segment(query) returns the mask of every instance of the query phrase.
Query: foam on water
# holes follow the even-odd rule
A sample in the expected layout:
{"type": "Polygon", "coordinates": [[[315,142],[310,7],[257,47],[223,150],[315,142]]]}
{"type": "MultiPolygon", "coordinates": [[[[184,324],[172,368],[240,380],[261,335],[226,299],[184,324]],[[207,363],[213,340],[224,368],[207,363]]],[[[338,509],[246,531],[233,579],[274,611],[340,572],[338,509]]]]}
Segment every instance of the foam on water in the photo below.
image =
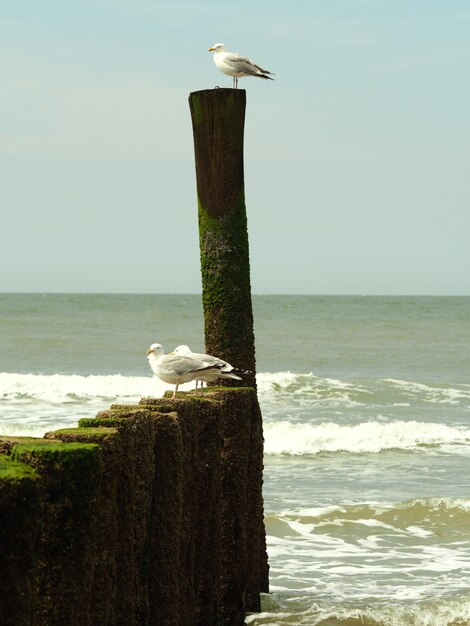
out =
{"type": "Polygon", "coordinates": [[[39,400],[56,404],[66,403],[70,401],[84,401],[97,398],[109,399],[131,397],[140,397],[144,395],[162,395],[163,391],[168,387],[155,378],[150,377],[134,377],[117,375],[92,375],[86,376],[57,374],[45,375],[0,373],[0,399],[7,401],[22,400],[39,400]]]}
{"type": "MultiPolygon", "coordinates": [[[[51,375],[0,373],[0,433],[4,435],[19,436],[33,436],[42,437],[46,431],[76,426],[78,419],[85,417],[92,417],[100,410],[109,408],[110,403],[138,403],[142,397],[161,397],[165,391],[174,387],[165,384],[155,377],[150,376],[146,377],[114,375],[91,375],[87,376],[56,374],[51,375]]],[[[194,388],[194,382],[179,386],[182,391],[194,388]]]]}
{"type": "Polygon", "coordinates": [[[454,445],[465,446],[470,455],[470,429],[446,426],[446,424],[440,424],[412,421],[397,421],[389,423],[370,421],[350,426],[344,426],[331,422],[317,424],[295,423],[285,420],[273,422],[268,422],[264,424],[265,444],[265,453],[273,455],[313,455],[323,452],[377,453],[384,450],[397,449],[408,450],[419,449],[424,446],[445,446],[444,451],[451,452],[454,445]]]}
{"type": "MultiPolygon", "coordinates": [[[[321,378],[312,373],[301,374],[288,372],[277,372],[273,373],[258,373],[257,378],[259,394],[263,401],[282,404],[285,409],[286,398],[295,405],[298,401],[309,402],[310,407],[320,405],[347,408],[373,403],[379,406],[384,402],[394,406],[409,406],[412,399],[434,403],[448,403],[453,404],[470,401],[470,385],[462,385],[458,388],[445,386],[433,387],[418,382],[389,379],[354,382],[348,382],[330,378],[321,378]]],[[[71,394],[82,397],[98,396],[107,397],[114,395],[137,395],[150,389],[154,393],[162,392],[167,386],[151,376],[93,375],[54,374],[50,375],[7,373],[0,373],[0,398],[8,399],[20,395],[60,402],[71,394]]]]}
{"type": "Polygon", "coordinates": [[[391,386],[396,388],[399,393],[408,395],[412,398],[419,398],[424,401],[432,403],[447,404],[457,404],[462,401],[470,401],[470,389],[468,385],[462,385],[459,389],[449,386],[437,387],[411,381],[392,379],[385,379],[383,383],[390,383],[391,386]]]}
{"type": "Polygon", "coordinates": [[[312,416],[327,418],[332,421],[345,421],[349,424],[375,420],[390,421],[398,417],[411,420],[425,415],[427,421],[447,422],[446,415],[452,409],[454,418],[464,424],[468,423],[468,412],[470,408],[470,389],[468,385],[426,384],[419,382],[388,378],[380,379],[366,379],[345,381],[335,378],[319,377],[312,373],[300,374],[289,372],[260,373],[257,377],[261,407],[266,421],[285,419],[298,422],[310,421],[312,416]]]}
{"type": "Polygon", "coordinates": [[[441,597],[431,601],[416,602],[403,600],[396,603],[384,602],[373,607],[367,606],[334,605],[330,603],[315,603],[310,596],[302,596],[292,601],[280,594],[275,594],[263,598],[263,612],[246,618],[246,625],[257,626],[282,626],[286,625],[311,626],[468,626],[470,622],[470,599],[466,598],[441,597]]]}
{"type": "Polygon", "coordinates": [[[280,406],[285,407],[286,399],[290,400],[289,405],[294,408],[307,402],[310,407],[320,405],[343,408],[360,406],[371,393],[365,386],[329,378],[321,378],[312,373],[298,374],[287,372],[278,372],[274,373],[258,373],[257,380],[259,393],[269,410],[274,410],[280,406]]]}
{"type": "MultiPolygon", "coordinates": [[[[325,620],[324,612],[318,607],[325,606],[334,599],[342,608],[336,617],[353,618],[343,606],[362,606],[357,615],[377,620],[378,624],[418,624],[426,621],[399,622],[409,611],[416,611],[415,603],[423,603],[419,619],[426,619],[429,598],[445,598],[438,606],[446,606],[447,599],[467,593],[470,579],[470,545],[467,539],[470,532],[470,500],[455,498],[418,498],[410,501],[394,503],[360,502],[273,513],[266,517],[272,598],[279,599],[280,605],[276,608],[285,610],[290,602],[303,602],[310,618],[314,617],[309,608],[316,599],[315,615],[325,620]],[[383,613],[384,597],[391,603],[383,613]],[[403,602],[414,602],[405,610],[403,602]],[[374,605],[374,610],[365,609],[369,605],[374,605]],[[398,621],[391,621],[392,614],[398,621]]],[[[275,623],[258,616],[248,623],[259,624],[275,623]]],[[[280,624],[291,623],[288,612],[284,622],[281,618],[280,624]]],[[[270,614],[270,618],[279,617],[275,612],[270,614]]]]}
{"type": "MultiPolygon", "coordinates": [[[[440,388],[394,379],[356,383],[329,378],[319,378],[312,373],[298,374],[288,372],[258,373],[259,397],[265,419],[266,454],[308,455],[326,452],[347,451],[356,453],[373,452],[390,449],[418,449],[424,446],[439,446],[442,451],[466,453],[470,438],[470,429],[439,423],[428,423],[424,421],[391,421],[381,413],[391,406],[396,410],[412,411],[415,402],[461,404],[464,411],[470,398],[470,387],[440,388]],[[312,425],[311,417],[313,413],[334,418],[312,425]],[[347,419],[347,424],[335,423],[347,419]]],[[[17,418],[27,412],[28,418],[24,421],[26,434],[31,432],[30,421],[39,420],[47,413],[49,426],[53,426],[54,415],[60,425],[75,418],[75,414],[69,411],[74,404],[81,416],[106,407],[107,402],[137,402],[143,396],[160,396],[171,387],[152,376],[94,375],[89,376],[57,374],[48,375],[32,374],[0,373],[0,401],[2,405],[1,429],[3,433],[21,434],[21,426],[17,418]]],[[[193,382],[179,387],[185,390],[193,388],[193,382]]]]}

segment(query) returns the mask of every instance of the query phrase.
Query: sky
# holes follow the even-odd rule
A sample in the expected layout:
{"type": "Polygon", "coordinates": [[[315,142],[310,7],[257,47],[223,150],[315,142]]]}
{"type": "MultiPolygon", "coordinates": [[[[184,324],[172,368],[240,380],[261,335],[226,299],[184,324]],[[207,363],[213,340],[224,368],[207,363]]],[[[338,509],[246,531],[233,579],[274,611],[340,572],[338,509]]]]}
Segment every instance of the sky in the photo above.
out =
{"type": "Polygon", "coordinates": [[[466,0],[261,0],[230,2],[129,0],[0,0],[0,292],[98,292],[197,293],[201,292],[194,155],[188,96],[192,91],[231,86],[231,78],[219,73],[207,48],[219,41],[275,73],[275,82],[242,77],[238,86],[247,90],[245,134],[245,192],[249,232],[252,291],[259,294],[313,294],[470,295],[470,3],[466,0]]]}

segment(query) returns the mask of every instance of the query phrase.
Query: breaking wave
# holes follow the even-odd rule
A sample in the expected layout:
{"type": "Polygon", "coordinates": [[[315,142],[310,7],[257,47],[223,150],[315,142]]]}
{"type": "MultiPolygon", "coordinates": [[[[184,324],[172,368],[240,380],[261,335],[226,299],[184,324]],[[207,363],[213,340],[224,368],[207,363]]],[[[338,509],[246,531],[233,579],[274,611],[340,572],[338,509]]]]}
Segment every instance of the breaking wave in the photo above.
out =
{"type": "Polygon", "coordinates": [[[470,453],[470,429],[453,427],[447,425],[414,421],[397,421],[384,423],[377,421],[370,421],[352,425],[341,425],[331,422],[324,422],[319,424],[305,423],[296,423],[285,420],[264,423],[265,453],[273,455],[314,455],[325,452],[376,453],[386,450],[398,449],[403,450],[413,450],[427,447],[448,448],[453,445],[468,447],[470,453]]]}

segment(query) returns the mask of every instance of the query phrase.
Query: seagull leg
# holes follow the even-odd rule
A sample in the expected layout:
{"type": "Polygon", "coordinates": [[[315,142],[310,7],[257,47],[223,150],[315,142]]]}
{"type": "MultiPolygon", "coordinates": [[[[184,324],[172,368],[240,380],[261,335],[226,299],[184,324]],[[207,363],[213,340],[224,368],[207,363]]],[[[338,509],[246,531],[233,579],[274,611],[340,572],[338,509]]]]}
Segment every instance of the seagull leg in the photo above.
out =
{"type": "Polygon", "coordinates": [[[173,400],[175,398],[177,390],[178,390],[179,383],[177,384],[176,384],[174,392],[172,398],[171,396],[171,400],[173,400]]]}
{"type": "Polygon", "coordinates": [[[198,387],[198,380],[195,381],[196,383],[194,394],[195,396],[197,395],[198,387]]]}

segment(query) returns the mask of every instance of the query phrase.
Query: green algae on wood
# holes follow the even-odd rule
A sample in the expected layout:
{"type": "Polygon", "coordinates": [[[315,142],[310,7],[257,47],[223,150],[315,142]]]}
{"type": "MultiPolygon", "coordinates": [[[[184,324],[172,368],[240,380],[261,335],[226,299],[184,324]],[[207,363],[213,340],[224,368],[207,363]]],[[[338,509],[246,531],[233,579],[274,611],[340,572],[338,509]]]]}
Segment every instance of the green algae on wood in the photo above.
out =
{"type": "MultiPolygon", "coordinates": [[[[237,368],[249,371],[243,378],[247,385],[256,387],[255,368],[255,354],[249,259],[249,250],[244,188],[243,142],[246,101],[245,90],[215,89],[192,93],[189,100],[193,125],[197,186],[199,233],[206,351],[225,359],[237,368]]],[[[225,379],[221,382],[225,386],[238,385],[237,381],[225,379]]]]}
{"type": "Polygon", "coordinates": [[[197,128],[202,122],[202,118],[203,114],[200,102],[199,94],[197,92],[190,94],[190,100],[193,112],[193,116],[194,124],[197,128]]]}
{"type": "Polygon", "coordinates": [[[94,443],[102,444],[111,438],[115,436],[118,431],[117,428],[107,427],[102,427],[96,423],[90,427],[83,427],[62,429],[55,431],[45,433],[45,438],[50,438],[59,440],[63,442],[94,443]]]}
{"type": "Polygon", "coordinates": [[[266,590],[266,561],[261,490],[262,474],[262,434],[255,390],[248,388],[213,388],[204,399],[184,395],[176,400],[143,398],[140,405],[126,405],[124,410],[108,411],[108,416],[82,420],[79,428],[62,429],[49,435],[68,441],[34,439],[15,443],[13,457],[0,456],[2,464],[20,464],[27,461],[38,478],[0,482],[0,536],[0,572],[0,624],[20,626],[93,626],[97,624],[122,624],[144,626],[152,623],[203,626],[242,626],[246,611],[258,610],[260,591],[266,590]]]}
{"type": "Polygon", "coordinates": [[[29,463],[36,467],[40,467],[45,463],[56,462],[62,464],[65,468],[71,465],[84,467],[91,463],[96,463],[96,456],[99,450],[98,444],[82,443],[65,443],[53,441],[51,444],[46,440],[41,440],[33,443],[21,443],[14,446],[12,452],[12,459],[29,463]]]}
{"type": "Polygon", "coordinates": [[[0,480],[7,480],[18,481],[26,478],[29,479],[36,479],[38,476],[37,472],[30,466],[24,463],[12,460],[11,458],[5,455],[0,455],[0,480]]]}
{"type": "Polygon", "coordinates": [[[40,526],[41,487],[38,473],[31,467],[2,455],[0,459],[0,621],[1,625],[30,626],[34,623],[32,618],[37,596],[35,585],[38,537],[40,526]]]}
{"type": "Polygon", "coordinates": [[[119,418],[103,417],[104,418],[97,417],[94,418],[81,418],[78,423],[79,429],[93,429],[97,428],[101,429],[106,428],[117,429],[120,424],[119,418]]]}
{"type": "Polygon", "coordinates": [[[22,443],[23,444],[35,443],[51,445],[54,442],[51,440],[46,440],[38,438],[26,436],[0,436],[0,454],[9,455],[15,445],[22,443]]]}
{"type": "Polygon", "coordinates": [[[39,599],[38,615],[47,616],[46,624],[86,624],[95,556],[95,542],[93,530],[101,481],[101,450],[99,445],[92,443],[68,443],[54,442],[50,444],[19,444],[12,450],[12,458],[26,462],[36,469],[41,476],[42,506],[40,544],[37,556],[38,581],[37,590],[39,599]]]}

